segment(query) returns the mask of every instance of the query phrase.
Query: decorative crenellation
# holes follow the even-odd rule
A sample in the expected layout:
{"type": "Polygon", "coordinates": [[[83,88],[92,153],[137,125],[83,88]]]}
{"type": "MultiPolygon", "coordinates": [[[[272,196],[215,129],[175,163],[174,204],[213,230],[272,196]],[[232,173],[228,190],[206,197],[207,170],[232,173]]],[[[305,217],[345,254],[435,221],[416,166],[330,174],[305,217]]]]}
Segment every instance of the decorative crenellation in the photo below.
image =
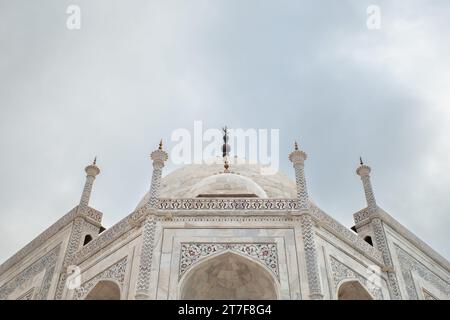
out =
{"type": "Polygon", "coordinates": [[[317,252],[315,240],[315,235],[313,227],[313,222],[311,217],[309,214],[305,214],[300,217],[300,222],[302,235],[304,246],[305,258],[307,273],[308,283],[310,294],[310,298],[314,300],[322,299],[323,297],[321,289],[321,285],[320,281],[319,270],[317,259],[317,252]]]}
{"type": "Polygon", "coordinates": [[[354,214],[353,215],[355,225],[358,225],[359,223],[368,219],[370,214],[369,215],[369,210],[366,208],[363,209],[359,211],[354,214]]]}
{"type": "MultiPolygon", "coordinates": [[[[388,245],[387,240],[382,221],[378,218],[374,218],[371,222],[372,224],[375,237],[375,242],[379,250],[382,254],[383,259],[385,266],[391,269],[395,269],[392,260],[390,251],[388,245]]],[[[400,291],[397,277],[395,272],[387,272],[388,282],[388,286],[391,296],[392,300],[400,300],[402,299],[400,291]]]]}
{"type": "Polygon", "coordinates": [[[252,198],[244,199],[233,198],[229,199],[213,198],[211,199],[159,199],[158,206],[158,210],[268,210],[273,211],[298,210],[299,206],[297,200],[293,199],[256,199],[252,198]]]}
{"type": "Polygon", "coordinates": [[[445,280],[440,277],[434,273],[397,245],[394,246],[396,250],[400,266],[400,270],[404,280],[409,300],[418,300],[417,289],[415,286],[412,274],[413,271],[418,273],[419,276],[432,284],[450,299],[450,279],[445,280]]]}
{"type": "Polygon", "coordinates": [[[79,288],[75,289],[73,300],[81,300],[85,298],[91,290],[99,281],[104,280],[115,280],[119,285],[121,290],[124,282],[127,263],[127,256],[109,267],[105,270],[96,275],[92,278],[83,283],[79,288]]]}
{"type": "Polygon", "coordinates": [[[94,208],[88,207],[84,210],[84,216],[90,219],[99,224],[101,224],[102,218],[102,213],[94,208]]]}
{"type": "Polygon", "coordinates": [[[334,258],[335,257],[330,256],[331,266],[331,270],[333,278],[334,285],[337,289],[338,285],[347,279],[352,280],[356,279],[360,281],[368,291],[375,300],[383,300],[383,296],[381,288],[374,283],[341,262],[334,258]]]}
{"type": "Polygon", "coordinates": [[[138,299],[147,298],[150,286],[150,276],[152,265],[155,237],[156,221],[155,216],[151,215],[146,218],[142,238],[140,259],[138,277],[136,288],[136,298],[138,299]]]}
{"type": "Polygon", "coordinates": [[[61,243],[54,248],[46,254],[33,263],[31,265],[21,272],[11,280],[3,285],[0,289],[0,300],[7,300],[9,296],[15,289],[19,287],[28,280],[34,277],[41,272],[45,270],[44,278],[43,278],[41,286],[35,294],[34,299],[39,300],[43,300],[48,298],[48,294],[51,283],[53,277],[56,264],[61,248],[61,243]]]}
{"type": "Polygon", "coordinates": [[[212,255],[227,251],[236,252],[250,257],[260,262],[264,265],[274,274],[277,279],[279,279],[277,245],[274,243],[181,243],[181,255],[179,269],[179,279],[192,266],[200,261],[204,258],[212,255]]]}

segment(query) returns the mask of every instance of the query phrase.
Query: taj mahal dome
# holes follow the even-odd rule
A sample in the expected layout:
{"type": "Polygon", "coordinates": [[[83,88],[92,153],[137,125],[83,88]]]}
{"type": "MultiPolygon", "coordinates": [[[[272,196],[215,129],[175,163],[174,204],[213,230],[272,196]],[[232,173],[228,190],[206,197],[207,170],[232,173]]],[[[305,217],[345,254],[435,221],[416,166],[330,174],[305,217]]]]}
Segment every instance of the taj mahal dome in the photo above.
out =
{"type": "Polygon", "coordinates": [[[245,162],[229,164],[224,150],[224,163],[186,165],[163,177],[163,169],[168,157],[161,143],[151,155],[153,169],[149,190],[131,213],[108,229],[102,226],[103,213],[88,205],[96,176],[101,172],[96,162],[86,167],[86,182],[78,204],[0,266],[0,299],[20,300],[130,300],[205,299],[236,300],[438,300],[450,298],[450,263],[422,241],[377,204],[371,180],[371,168],[362,162],[355,172],[360,176],[367,206],[353,214],[354,226],[349,229],[317,206],[309,197],[305,172],[307,168],[307,154],[296,145],[287,157],[292,163],[295,181],[283,173],[263,174],[262,166],[245,162]]]}

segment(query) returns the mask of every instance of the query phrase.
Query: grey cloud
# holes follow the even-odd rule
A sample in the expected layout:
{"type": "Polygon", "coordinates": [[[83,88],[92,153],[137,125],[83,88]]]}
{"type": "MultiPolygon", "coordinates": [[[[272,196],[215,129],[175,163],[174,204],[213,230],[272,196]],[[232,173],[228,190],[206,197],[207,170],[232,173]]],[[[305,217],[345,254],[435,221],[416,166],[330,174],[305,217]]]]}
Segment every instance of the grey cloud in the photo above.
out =
{"type": "MultiPolygon", "coordinates": [[[[422,168],[423,153],[436,153],[434,142],[440,132],[426,118],[440,116],[426,106],[428,101],[409,85],[416,80],[398,78],[390,65],[363,63],[350,54],[354,50],[376,55],[376,49],[391,45],[389,26],[399,19],[425,19],[441,42],[448,42],[450,4],[445,1],[400,1],[396,4],[379,0],[387,28],[370,33],[365,25],[367,1],[130,1],[124,2],[98,1],[77,1],[82,10],[82,30],[69,32],[65,27],[65,9],[70,2],[45,1],[37,3],[1,1],[0,8],[0,146],[2,150],[0,192],[0,260],[6,259],[69,210],[80,198],[84,177],[83,167],[97,154],[102,172],[95,184],[92,205],[104,212],[104,222],[108,227],[133,210],[149,186],[152,167],[148,156],[162,136],[167,141],[175,128],[192,129],[194,120],[203,120],[206,127],[277,128],[281,130],[281,170],[294,176],[287,158],[295,138],[308,153],[307,174],[310,192],[316,203],[330,214],[350,227],[352,223],[351,214],[364,206],[363,192],[355,170],[360,154],[372,166],[374,187],[379,204],[407,227],[445,256],[450,257],[448,230],[450,205],[448,201],[449,179],[429,181],[422,168]]],[[[450,63],[445,55],[440,55],[444,63],[450,63]]],[[[429,70],[438,74],[446,70],[429,70]]]]}

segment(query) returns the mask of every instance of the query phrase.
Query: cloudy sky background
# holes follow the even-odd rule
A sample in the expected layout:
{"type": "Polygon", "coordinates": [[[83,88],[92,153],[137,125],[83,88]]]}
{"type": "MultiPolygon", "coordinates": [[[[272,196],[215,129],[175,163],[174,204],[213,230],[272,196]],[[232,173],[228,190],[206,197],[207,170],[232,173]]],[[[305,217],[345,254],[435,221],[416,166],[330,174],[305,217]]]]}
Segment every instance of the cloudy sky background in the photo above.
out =
{"type": "MultiPolygon", "coordinates": [[[[0,264],[78,203],[85,179],[84,168],[97,155],[102,172],[95,183],[91,205],[104,213],[104,226],[109,227],[132,211],[149,187],[151,174],[149,155],[161,138],[169,141],[172,131],[178,128],[193,129],[194,120],[202,120],[205,128],[218,128],[225,124],[233,128],[280,128],[280,168],[293,178],[293,170],[287,158],[295,138],[309,155],[306,171],[310,195],[321,208],[347,226],[352,227],[352,214],[366,205],[361,184],[355,172],[360,154],[373,169],[372,180],[379,205],[445,257],[450,258],[450,89],[450,4],[447,0],[361,1],[310,1],[218,0],[162,1],[132,0],[12,1],[0,0],[0,264]],[[371,4],[379,5],[382,11],[381,30],[371,31],[366,28],[366,9],[371,4]],[[71,3],[81,7],[81,30],[71,31],[66,28],[66,9],[71,3]]],[[[165,173],[176,168],[170,163],[165,173]]],[[[166,149],[174,145],[168,141],[166,149]]]]}

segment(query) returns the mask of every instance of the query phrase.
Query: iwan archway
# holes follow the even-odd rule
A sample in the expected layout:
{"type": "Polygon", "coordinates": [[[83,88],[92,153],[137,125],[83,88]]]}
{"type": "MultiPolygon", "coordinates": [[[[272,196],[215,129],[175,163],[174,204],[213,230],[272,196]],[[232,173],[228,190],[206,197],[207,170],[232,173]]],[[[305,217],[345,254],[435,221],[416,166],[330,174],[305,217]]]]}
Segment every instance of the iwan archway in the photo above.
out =
{"type": "Polygon", "coordinates": [[[115,282],[106,280],[102,280],[97,283],[93,289],[89,292],[85,298],[85,300],[120,300],[120,288],[115,282]]]}
{"type": "Polygon", "coordinates": [[[373,300],[373,298],[370,294],[360,282],[356,280],[352,280],[344,282],[340,285],[338,291],[337,296],[338,300],[373,300]]]}
{"type": "Polygon", "coordinates": [[[256,262],[250,259],[235,253],[230,252],[226,252],[201,262],[188,272],[182,281],[181,286],[180,299],[199,300],[263,300],[261,299],[273,300],[277,299],[277,286],[274,278],[270,272],[256,262]]]}

